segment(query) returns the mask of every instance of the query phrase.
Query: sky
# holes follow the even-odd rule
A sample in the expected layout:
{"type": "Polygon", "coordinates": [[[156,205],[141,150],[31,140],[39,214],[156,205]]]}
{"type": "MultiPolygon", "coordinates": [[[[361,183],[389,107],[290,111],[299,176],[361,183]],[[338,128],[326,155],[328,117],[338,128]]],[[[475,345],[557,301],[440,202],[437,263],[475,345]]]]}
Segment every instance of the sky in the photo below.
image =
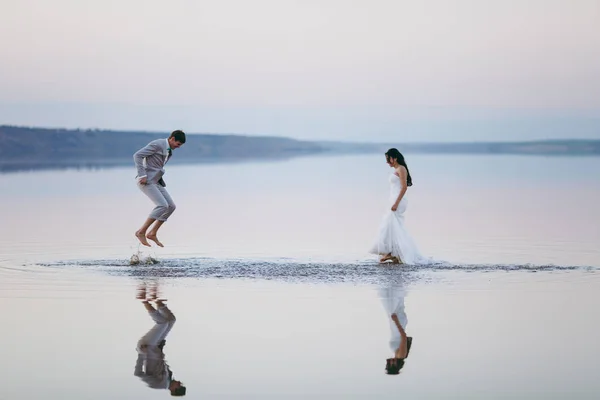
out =
{"type": "Polygon", "coordinates": [[[362,141],[424,141],[503,140],[600,137],[600,0],[196,0],[52,0],[0,0],[0,124],[48,127],[200,132],[287,136],[299,138],[362,141]]]}

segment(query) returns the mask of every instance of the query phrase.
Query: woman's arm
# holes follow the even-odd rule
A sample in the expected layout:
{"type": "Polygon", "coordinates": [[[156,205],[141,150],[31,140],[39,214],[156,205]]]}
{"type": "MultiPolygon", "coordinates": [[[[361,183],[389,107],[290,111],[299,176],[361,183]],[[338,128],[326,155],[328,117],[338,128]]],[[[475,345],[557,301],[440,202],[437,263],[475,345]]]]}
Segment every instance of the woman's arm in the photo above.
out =
{"type": "Polygon", "coordinates": [[[406,358],[408,350],[407,343],[407,336],[403,328],[398,319],[397,315],[394,313],[391,317],[399,331],[401,337],[401,341],[400,346],[396,351],[396,355],[395,353],[396,358],[406,358]]]}

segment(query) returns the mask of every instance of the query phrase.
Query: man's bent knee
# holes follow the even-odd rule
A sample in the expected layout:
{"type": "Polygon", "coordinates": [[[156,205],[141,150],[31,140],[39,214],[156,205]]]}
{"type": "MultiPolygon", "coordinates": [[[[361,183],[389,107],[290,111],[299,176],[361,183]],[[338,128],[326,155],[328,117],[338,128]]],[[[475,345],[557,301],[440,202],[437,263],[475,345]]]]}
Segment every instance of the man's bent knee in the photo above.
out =
{"type": "Polygon", "coordinates": [[[163,205],[155,207],[154,212],[157,214],[161,215],[168,212],[170,209],[171,208],[167,205],[168,206],[161,206],[163,205]]]}
{"type": "Polygon", "coordinates": [[[177,207],[173,204],[170,204],[165,210],[165,211],[161,216],[166,219],[171,216],[171,213],[172,215],[176,208],[177,207]]]}
{"type": "Polygon", "coordinates": [[[169,211],[169,207],[167,206],[156,206],[152,211],[150,215],[150,217],[158,220],[163,219],[165,218],[163,218],[169,211]]]}

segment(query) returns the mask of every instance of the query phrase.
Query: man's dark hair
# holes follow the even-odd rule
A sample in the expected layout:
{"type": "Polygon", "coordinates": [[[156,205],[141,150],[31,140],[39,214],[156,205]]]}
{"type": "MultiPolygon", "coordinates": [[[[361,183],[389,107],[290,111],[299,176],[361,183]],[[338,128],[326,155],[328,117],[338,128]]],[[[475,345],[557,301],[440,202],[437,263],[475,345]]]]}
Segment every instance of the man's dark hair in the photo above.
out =
{"type": "Polygon", "coordinates": [[[171,395],[179,397],[180,396],[185,396],[186,392],[186,388],[185,386],[181,386],[171,391],[171,395]]]}
{"type": "Polygon", "coordinates": [[[179,130],[176,130],[171,133],[170,137],[172,137],[177,141],[183,144],[184,142],[185,144],[186,140],[185,134],[183,131],[179,130]]]}

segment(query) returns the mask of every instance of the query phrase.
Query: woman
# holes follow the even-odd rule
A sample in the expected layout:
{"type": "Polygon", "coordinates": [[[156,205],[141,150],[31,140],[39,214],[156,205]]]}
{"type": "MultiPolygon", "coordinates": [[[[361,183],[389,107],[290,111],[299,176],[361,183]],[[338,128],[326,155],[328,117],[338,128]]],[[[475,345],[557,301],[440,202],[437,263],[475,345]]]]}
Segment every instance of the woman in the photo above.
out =
{"type": "Polygon", "coordinates": [[[394,357],[386,359],[386,373],[389,375],[396,375],[400,373],[400,371],[404,365],[406,358],[408,357],[412,342],[412,337],[408,337],[401,324],[398,319],[397,314],[392,314],[391,318],[395,323],[399,333],[400,339],[398,346],[394,351],[394,357]]]}
{"type": "Polygon", "coordinates": [[[404,227],[404,213],[407,207],[407,198],[405,197],[408,187],[412,185],[412,179],[403,155],[396,148],[391,148],[385,154],[387,164],[394,170],[390,176],[390,209],[385,215],[380,227],[378,238],[369,253],[381,255],[380,262],[385,262],[390,260],[395,263],[414,264],[420,264],[430,262],[421,255],[414,242],[404,227]]]}
{"type": "Polygon", "coordinates": [[[394,353],[393,357],[386,359],[386,373],[390,375],[395,375],[399,374],[409,354],[412,343],[412,337],[408,337],[405,330],[408,322],[407,316],[405,310],[405,304],[404,300],[406,295],[405,289],[401,285],[395,284],[389,284],[379,289],[379,295],[390,323],[390,331],[391,335],[389,343],[391,351],[394,353]]]}

